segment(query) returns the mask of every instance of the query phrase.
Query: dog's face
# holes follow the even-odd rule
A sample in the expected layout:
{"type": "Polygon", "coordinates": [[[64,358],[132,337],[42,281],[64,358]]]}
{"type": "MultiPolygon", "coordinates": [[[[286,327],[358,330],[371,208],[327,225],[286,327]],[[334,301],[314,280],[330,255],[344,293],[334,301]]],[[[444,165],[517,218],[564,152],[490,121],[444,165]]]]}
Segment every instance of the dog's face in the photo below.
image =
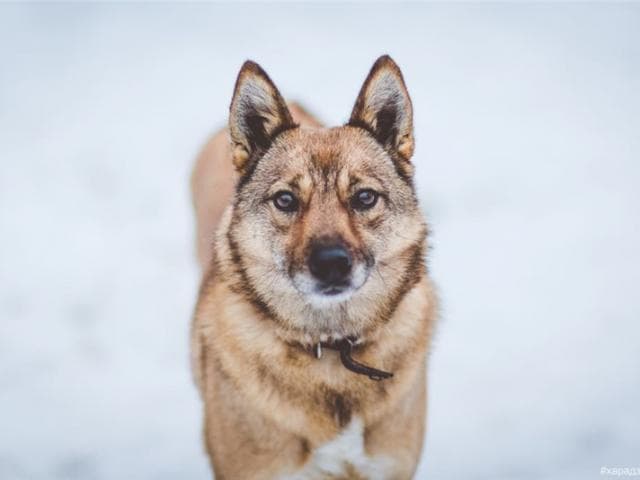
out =
{"type": "Polygon", "coordinates": [[[240,175],[231,226],[228,235],[233,256],[250,294],[273,313],[306,332],[337,336],[351,334],[364,326],[364,319],[352,314],[376,307],[383,312],[423,262],[425,228],[412,185],[412,166],[409,162],[413,149],[411,103],[399,70],[390,58],[382,57],[374,66],[361,91],[348,124],[333,129],[304,129],[294,125],[285,103],[271,81],[257,65],[248,62],[240,72],[231,109],[230,129],[234,147],[234,162],[240,175]]]}

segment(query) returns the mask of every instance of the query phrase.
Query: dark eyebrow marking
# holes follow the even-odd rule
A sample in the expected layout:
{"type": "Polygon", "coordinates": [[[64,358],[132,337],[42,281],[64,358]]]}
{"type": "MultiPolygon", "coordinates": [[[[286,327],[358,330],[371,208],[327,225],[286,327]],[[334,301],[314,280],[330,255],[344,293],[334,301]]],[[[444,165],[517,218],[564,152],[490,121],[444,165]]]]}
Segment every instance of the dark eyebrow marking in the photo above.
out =
{"type": "Polygon", "coordinates": [[[367,166],[365,171],[366,175],[374,179],[382,185],[386,187],[386,183],[381,177],[376,174],[375,170],[370,167],[372,166],[367,166]]]}
{"type": "Polygon", "coordinates": [[[296,191],[296,192],[300,190],[300,185],[299,187],[301,176],[301,174],[297,174],[297,175],[287,182],[285,183],[290,186],[292,190],[296,191]]]}
{"type": "Polygon", "coordinates": [[[349,184],[349,188],[350,188],[357,184],[361,182],[362,180],[359,176],[355,175],[353,175],[350,180],[349,184]]]}
{"type": "MultiPolygon", "coordinates": [[[[365,173],[365,177],[369,177],[377,182],[386,193],[389,189],[387,183],[370,169],[366,169],[365,173]]],[[[349,188],[350,188],[359,183],[366,183],[366,178],[362,178],[358,175],[353,175],[351,179],[349,184],[349,188]]],[[[378,193],[383,193],[382,191],[378,193]]]]}

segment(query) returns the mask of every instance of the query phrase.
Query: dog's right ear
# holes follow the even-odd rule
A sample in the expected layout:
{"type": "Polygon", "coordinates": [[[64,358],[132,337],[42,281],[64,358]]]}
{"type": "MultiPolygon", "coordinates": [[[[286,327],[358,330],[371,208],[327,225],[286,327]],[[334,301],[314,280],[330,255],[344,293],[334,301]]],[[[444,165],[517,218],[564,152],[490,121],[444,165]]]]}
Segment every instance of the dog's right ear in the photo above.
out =
{"type": "Polygon", "coordinates": [[[275,86],[264,70],[256,63],[252,61],[245,61],[238,75],[230,108],[229,126],[231,138],[233,145],[233,163],[241,176],[251,169],[251,162],[256,159],[259,154],[267,150],[274,138],[283,131],[296,126],[284,100],[275,86]]]}

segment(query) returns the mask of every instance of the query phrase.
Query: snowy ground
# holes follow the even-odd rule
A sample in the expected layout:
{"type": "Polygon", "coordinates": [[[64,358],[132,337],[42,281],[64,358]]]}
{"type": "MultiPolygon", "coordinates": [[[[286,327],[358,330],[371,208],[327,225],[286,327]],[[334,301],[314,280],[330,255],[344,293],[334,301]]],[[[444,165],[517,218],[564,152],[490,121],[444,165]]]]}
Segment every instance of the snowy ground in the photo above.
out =
{"type": "Polygon", "coordinates": [[[261,62],[287,96],[301,100],[330,124],[344,121],[370,65],[380,53],[390,52],[404,70],[416,110],[418,187],[434,231],[430,265],[443,294],[443,316],[430,365],[430,405],[427,443],[418,478],[541,479],[599,478],[602,465],[640,467],[640,194],[640,5],[588,4],[437,5],[231,6],[173,4],[101,5],[0,5],[0,420],[0,479],[206,479],[209,471],[200,444],[200,406],[188,372],[187,328],[197,286],[187,181],[191,161],[209,132],[223,123],[237,69],[248,56],[261,62]]]}

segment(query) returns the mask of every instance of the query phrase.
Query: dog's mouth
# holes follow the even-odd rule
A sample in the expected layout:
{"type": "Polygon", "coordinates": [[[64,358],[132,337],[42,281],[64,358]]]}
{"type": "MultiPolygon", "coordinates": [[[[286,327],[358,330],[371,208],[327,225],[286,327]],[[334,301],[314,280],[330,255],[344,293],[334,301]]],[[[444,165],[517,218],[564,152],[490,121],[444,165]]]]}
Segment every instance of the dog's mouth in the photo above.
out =
{"type": "Polygon", "coordinates": [[[317,289],[317,293],[328,296],[333,296],[341,294],[353,288],[350,282],[344,282],[341,284],[319,285],[317,289]]]}
{"type": "Polygon", "coordinates": [[[352,284],[339,286],[335,285],[317,288],[309,293],[305,293],[305,297],[312,306],[320,308],[335,305],[349,300],[357,290],[352,284]]]}
{"type": "Polygon", "coordinates": [[[305,272],[298,272],[290,276],[294,287],[312,306],[320,308],[337,304],[349,300],[366,282],[369,276],[368,268],[363,266],[360,268],[356,268],[351,276],[347,279],[336,282],[329,283],[320,281],[312,276],[305,272]]]}

